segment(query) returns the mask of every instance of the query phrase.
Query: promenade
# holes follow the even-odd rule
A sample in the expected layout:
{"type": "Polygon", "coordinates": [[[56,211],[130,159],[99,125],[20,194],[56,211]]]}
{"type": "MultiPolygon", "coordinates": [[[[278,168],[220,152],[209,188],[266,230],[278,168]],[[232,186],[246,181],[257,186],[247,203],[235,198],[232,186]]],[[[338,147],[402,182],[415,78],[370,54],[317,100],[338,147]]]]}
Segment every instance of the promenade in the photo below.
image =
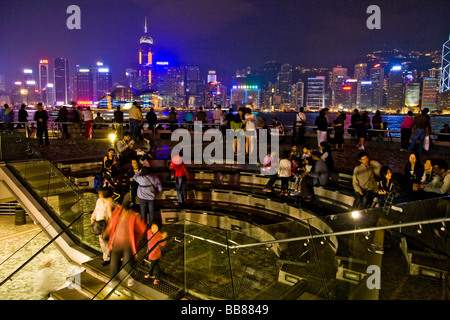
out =
{"type": "MultiPolygon", "coordinates": [[[[108,149],[115,146],[107,136],[111,131],[107,129],[102,129],[94,132],[92,139],[88,140],[79,134],[73,135],[70,141],[63,139],[51,138],[49,146],[38,146],[38,141],[34,138],[30,138],[31,144],[46,158],[53,163],[66,162],[90,162],[101,161],[107,153],[108,149]]],[[[391,143],[385,139],[381,141],[371,141],[366,144],[366,151],[372,159],[390,167],[395,172],[404,173],[404,169],[408,159],[409,154],[406,152],[400,152],[400,142],[394,138],[391,143]]],[[[341,173],[352,174],[354,167],[359,164],[357,156],[360,151],[356,146],[357,143],[348,136],[345,140],[344,152],[333,152],[333,156],[335,164],[335,171],[341,173]]],[[[420,158],[422,165],[427,159],[434,158],[443,158],[450,164],[450,143],[434,142],[429,151],[423,151],[420,158]]],[[[154,141],[156,145],[157,157],[169,159],[172,148],[179,143],[177,141],[171,141],[169,135],[159,139],[158,134],[154,141]]],[[[305,137],[305,143],[317,149],[317,139],[315,133],[308,133],[305,137]]],[[[284,136],[280,141],[280,152],[291,147],[291,136],[284,136]]],[[[138,148],[143,144],[138,142],[134,148],[138,148]]],[[[204,146],[208,145],[208,142],[203,142],[204,146]]]]}

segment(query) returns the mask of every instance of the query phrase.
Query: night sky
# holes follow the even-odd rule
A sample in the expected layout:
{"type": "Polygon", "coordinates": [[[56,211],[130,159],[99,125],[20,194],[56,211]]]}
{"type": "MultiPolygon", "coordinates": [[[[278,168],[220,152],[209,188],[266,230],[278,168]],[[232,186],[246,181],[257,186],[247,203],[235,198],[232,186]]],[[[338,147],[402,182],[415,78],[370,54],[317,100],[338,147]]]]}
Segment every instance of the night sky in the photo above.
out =
{"type": "Polygon", "coordinates": [[[154,40],[156,59],[174,64],[199,64],[205,73],[209,69],[218,70],[218,80],[248,66],[258,67],[270,60],[310,67],[332,67],[338,65],[351,65],[358,57],[375,50],[395,48],[410,50],[428,51],[441,50],[450,33],[450,0],[406,0],[402,1],[344,0],[334,1],[324,0],[102,0],[0,0],[0,74],[4,74],[8,83],[21,79],[23,68],[32,68],[36,74],[39,59],[61,57],[69,58],[72,69],[77,63],[82,67],[91,67],[99,60],[110,66],[114,81],[121,80],[126,68],[137,61],[138,43],[144,31],[144,17],[148,15],[148,31],[154,40]],[[65,26],[70,14],[66,13],[67,6],[77,4],[81,10],[81,30],[70,30],[65,26]],[[381,10],[381,30],[369,30],[365,24],[370,15],[366,13],[368,5],[378,5],[381,10]]]}

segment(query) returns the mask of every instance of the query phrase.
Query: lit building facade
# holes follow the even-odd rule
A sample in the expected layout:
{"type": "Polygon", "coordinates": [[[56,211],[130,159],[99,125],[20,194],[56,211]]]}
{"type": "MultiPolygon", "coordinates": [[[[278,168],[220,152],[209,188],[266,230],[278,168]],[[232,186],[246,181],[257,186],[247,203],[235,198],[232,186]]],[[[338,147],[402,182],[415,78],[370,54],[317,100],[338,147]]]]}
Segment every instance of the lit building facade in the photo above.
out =
{"type": "Polygon", "coordinates": [[[101,62],[97,62],[97,65],[92,68],[93,97],[93,101],[97,101],[103,98],[107,93],[111,91],[112,85],[112,78],[109,67],[105,65],[101,62]]]}
{"type": "MultiPolygon", "coordinates": [[[[373,90],[373,86],[372,81],[364,80],[358,82],[359,92],[359,107],[361,110],[365,110],[372,109],[373,107],[373,97],[374,99],[373,90]]],[[[358,102],[357,105],[358,107],[358,102]]]]}
{"type": "Polygon", "coordinates": [[[292,85],[291,92],[291,108],[298,109],[302,107],[304,107],[304,84],[302,81],[298,81],[298,82],[292,85]]]}
{"type": "Polygon", "coordinates": [[[313,78],[308,78],[307,91],[307,102],[306,109],[312,111],[318,111],[325,107],[325,76],[318,76],[313,78]]]}
{"type": "Polygon", "coordinates": [[[420,95],[421,87],[420,83],[411,82],[406,85],[405,94],[405,106],[409,108],[415,108],[419,106],[420,104],[420,95]]]}
{"type": "Polygon", "coordinates": [[[230,104],[237,108],[244,106],[248,106],[254,109],[258,109],[260,102],[260,90],[258,86],[252,85],[233,85],[230,91],[230,104]]]}
{"type": "Polygon", "coordinates": [[[55,104],[58,105],[68,104],[70,99],[69,92],[69,60],[62,58],[55,58],[54,61],[54,84],[55,104]]]}
{"type": "Polygon", "coordinates": [[[438,79],[432,78],[424,78],[422,84],[422,101],[421,106],[422,110],[427,107],[430,111],[435,111],[438,109],[437,106],[437,101],[439,89],[439,83],[438,79]]]}
{"type": "Polygon", "coordinates": [[[370,80],[372,83],[373,96],[372,107],[375,109],[380,109],[383,107],[384,73],[384,67],[383,69],[379,63],[372,68],[370,70],[370,80]]]}
{"type": "Polygon", "coordinates": [[[293,75],[292,74],[292,66],[289,64],[283,64],[278,75],[278,94],[280,95],[282,104],[290,104],[291,93],[292,79],[293,75]]]}
{"type": "Polygon", "coordinates": [[[139,51],[139,62],[138,75],[140,80],[139,82],[140,88],[137,89],[144,91],[147,90],[152,89],[152,83],[153,61],[153,39],[148,35],[147,30],[147,18],[145,18],[145,31],[144,35],[140,38],[139,51]]]}
{"type": "Polygon", "coordinates": [[[50,97],[47,90],[47,86],[50,81],[49,76],[49,60],[47,59],[41,59],[39,63],[39,80],[38,87],[40,98],[43,104],[47,106],[52,104],[53,102],[53,97],[50,97]]]}
{"type": "Polygon", "coordinates": [[[387,105],[388,109],[392,110],[399,110],[403,108],[404,104],[404,94],[403,75],[402,66],[393,66],[389,74],[388,81],[388,98],[387,105]]]}
{"type": "Polygon", "coordinates": [[[93,74],[90,69],[77,67],[76,73],[73,78],[73,100],[80,104],[93,104],[93,74]]]}

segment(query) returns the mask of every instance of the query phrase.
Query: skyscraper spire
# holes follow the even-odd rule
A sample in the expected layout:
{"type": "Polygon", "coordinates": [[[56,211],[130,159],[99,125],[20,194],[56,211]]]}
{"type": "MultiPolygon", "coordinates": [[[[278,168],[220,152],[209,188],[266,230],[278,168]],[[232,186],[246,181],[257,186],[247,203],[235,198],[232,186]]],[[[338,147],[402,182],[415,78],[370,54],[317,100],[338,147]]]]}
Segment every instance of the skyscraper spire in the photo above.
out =
{"type": "Polygon", "coordinates": [[[145,34],[147,34],[147,16],[145,16],[145,29],[144,27],[145,31],[145,34]]]}

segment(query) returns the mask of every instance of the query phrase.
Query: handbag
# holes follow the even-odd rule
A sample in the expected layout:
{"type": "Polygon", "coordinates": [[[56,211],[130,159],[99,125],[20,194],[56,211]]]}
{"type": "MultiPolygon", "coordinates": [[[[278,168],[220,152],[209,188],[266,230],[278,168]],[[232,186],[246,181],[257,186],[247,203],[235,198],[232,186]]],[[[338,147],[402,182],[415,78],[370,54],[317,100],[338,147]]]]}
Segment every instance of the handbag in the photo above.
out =
{"type": "Polygon", "coordinates": [[[429,151],[430,145],[430,136],[428,135],[429,136],[425,136],[423,148],[427,151],[429,151]]]}
{"type": "Polygon", "coordinates": [[[98,221],[94,221],[92,225],[92,229],[94,234],[97,235],[101,235],[104,231],[106,228],[107,223],[106,222],[105,220],[102,220],[98,221]]]}

